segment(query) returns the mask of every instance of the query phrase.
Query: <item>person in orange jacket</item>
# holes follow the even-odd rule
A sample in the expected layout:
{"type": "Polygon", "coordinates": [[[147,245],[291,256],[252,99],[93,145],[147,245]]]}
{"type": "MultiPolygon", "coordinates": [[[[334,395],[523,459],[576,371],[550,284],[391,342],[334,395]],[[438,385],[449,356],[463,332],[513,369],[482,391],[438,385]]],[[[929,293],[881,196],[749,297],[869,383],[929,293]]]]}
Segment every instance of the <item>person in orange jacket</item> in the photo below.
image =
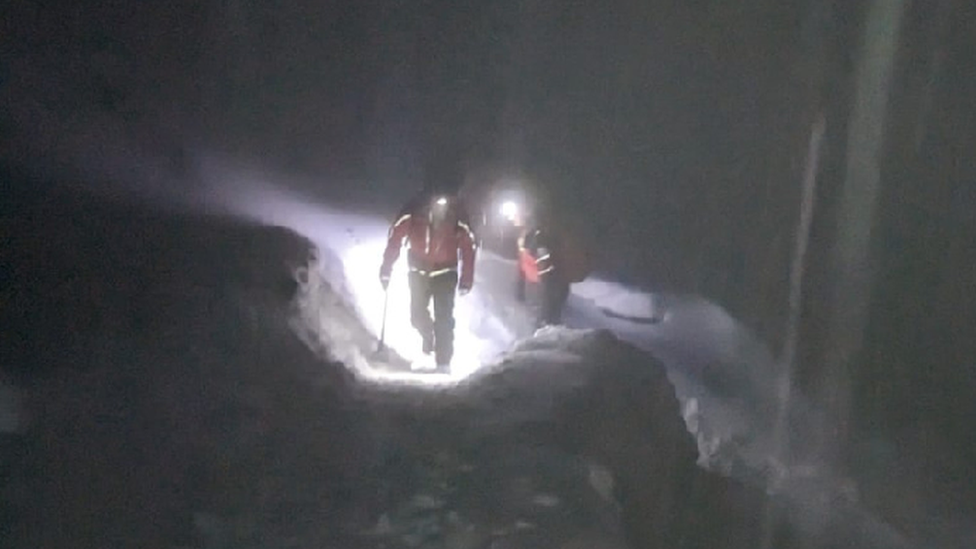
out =
{"type": "Polygon", "coordinates": [[[557,227],[545,210],[540,208],[535,215],[518,240],[518,270],[516,290],[516,299],[521,302],[526,302],[526,290],[529,283],[538,291],[533,292],[537,297],[532,304],[537,313],[536,320],[536,327],[561,324],[564,307],[569,297],[571,284],[580,281],[588,275],[588,264],[579,244],[557,227]]]}
{"type": "Polygon", "coordinates": [[[453,312],[456,292],[465,295],[473,287],[476,250],[475,239],[469,224],[466,213],[453,189],[449,187],[432,185],[426,188],[404,206],[391,226],[380,272],[380,279],[384,289],[388,286],[392,268],[405,244],[407,251],[411,305],[411,324],[421,334],[424,354],[434,353],[438,369],[447,370],[453,356],[454,322],[453,312]],[[433,319],[429,312],[433,301],[433,319]]]}

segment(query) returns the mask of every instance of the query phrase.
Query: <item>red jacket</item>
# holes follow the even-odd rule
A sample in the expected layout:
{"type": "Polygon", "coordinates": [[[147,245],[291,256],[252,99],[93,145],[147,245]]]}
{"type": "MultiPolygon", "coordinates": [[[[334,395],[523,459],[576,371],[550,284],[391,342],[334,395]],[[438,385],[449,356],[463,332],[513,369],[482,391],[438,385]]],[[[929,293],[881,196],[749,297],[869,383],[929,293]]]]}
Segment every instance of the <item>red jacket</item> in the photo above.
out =
{"type": "Polygon", "coordinates": [[[469,289],[473,286],[475,254],[475,239],[463,210],[454,198],[450,200],[441,212],[430,200],[416,199],[404,208],[390,229],[381,269],[381,276],[388,278],[404,244],[408,247],[408,263],[411,270],[429,276],[435,276],[446,272],[457,271],[460,258],[459,288],[469,289]]]}

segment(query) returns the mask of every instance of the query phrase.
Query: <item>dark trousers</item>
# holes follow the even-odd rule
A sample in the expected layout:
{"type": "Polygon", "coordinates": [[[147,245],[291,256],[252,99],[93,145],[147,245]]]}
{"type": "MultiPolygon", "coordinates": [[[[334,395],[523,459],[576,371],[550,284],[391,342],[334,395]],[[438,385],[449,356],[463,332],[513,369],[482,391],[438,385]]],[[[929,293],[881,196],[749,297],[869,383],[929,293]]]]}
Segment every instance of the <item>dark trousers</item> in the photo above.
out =
{"type": "Polygon", "coordinates": [[[570,291],[570,285],[555,271],[540,276],[540,301],[541,299],[538,321],[538,325],[554,325],[562,323],[562,316],[564,307],[568,299],[570,291]]]}
{"type": "Polygon", "coordinates": [[[516,300],[522,303],[528,302],[536,313],[536,326],[541,327],[547,325],[561,324],[563,311],[570,292],[570,285],[555,271],[541,275],[539,283],[535,284],[528,283],[520,268],[517,273],[515,292],[516,300]]]}
{"type": "Polygon", "coordinates": [[[433,276],[411,271],[408,278],[411,297],[411,323],[426,341],[433,337],[436,361],[439,366],[449,364],[453,354],[453,345],[455,321],[453,314],[458,277],[457,272],[451,271],[433,276]],[[431,300],[433,304],[433,318],[431,317],[430,308],[431,300]]]}

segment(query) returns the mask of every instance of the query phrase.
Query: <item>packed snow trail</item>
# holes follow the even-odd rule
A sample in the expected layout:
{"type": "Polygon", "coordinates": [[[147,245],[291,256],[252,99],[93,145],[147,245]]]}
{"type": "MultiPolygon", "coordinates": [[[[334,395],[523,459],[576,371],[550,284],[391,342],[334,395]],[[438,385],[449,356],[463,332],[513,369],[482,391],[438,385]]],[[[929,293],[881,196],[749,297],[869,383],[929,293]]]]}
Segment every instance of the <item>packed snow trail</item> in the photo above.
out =
{"type": "MultiPolygon", "coordinates": [[[[382,326],[384,294],[378,280],[378,271],[393,211],[347,204],[341,209],[308,199],[259,177],[239,177],[232,193],[223,190],[210,197],[214,206],[267,223],[291,228],[315,242],[322,256],[316,272],[330,292],[307,292],[304,323],[311,327],[308,338],[322,337],[332,356],[350,366],[361,378],[423,386],[450,387],[497,360],[518,341],[533,334],[533,321],[525,306],[514,299],[515,263],[483,249],[479,252],[473,292],[456,300],[455,357],[449,375],[426,371],[430,361],[420,353],[420,338],[410,325],[404,260],[397,263],[389,290],[385,338],[391,352],[385,357],[374,353],[382,326]]],[[[765,346],[718,306],[696,296],[656,295],[593,277],[574,286],[563,318],[570,328],[605,329],[661,360],[676,391],[689,431],[697,438],[701,465],[763,485],[778,482],[784,470],[769,460],[773,453],[769,434],[773,398],[773,362],[765,346]]]]}
{"type": "MultiPolygon", "coordinates": [[[[747,361],[754,369],[766,370],[773,361],[763,346],[721,308],[694,296],[658,296],[614,282],[593,277],[573,286],[564,319],[568,327],[610,329],[622,339],[652,353],[671,355],[662,358],[692,371],[708,363],[741,364],[747,361]]],[[[237,187],[232,195],[222,195],[218,201],[229,204],[231,209],[267,223],[289,227],[311,238],[324,252],[341,261],[342,265],[325,265],[324,277],[353,305],[374,337],[380,334],[384,296],[377,277],[390,219],[375,212],[357,213],[310,202],[294,194],[259,183],[237,187]]],[[[455,377],[465,377],[509,348],[515,341],[532,334],[532,319],[525,306],[514,299],[515,263],[481,248],[472,293],[457,300],[457,354],[452,367],[455,377]]],[[[397,262],[389,291],[390,302],[386,330],[388,344],[407,360],[418,359],[419,339],[409,324],[405,261],[397,262]]]]}

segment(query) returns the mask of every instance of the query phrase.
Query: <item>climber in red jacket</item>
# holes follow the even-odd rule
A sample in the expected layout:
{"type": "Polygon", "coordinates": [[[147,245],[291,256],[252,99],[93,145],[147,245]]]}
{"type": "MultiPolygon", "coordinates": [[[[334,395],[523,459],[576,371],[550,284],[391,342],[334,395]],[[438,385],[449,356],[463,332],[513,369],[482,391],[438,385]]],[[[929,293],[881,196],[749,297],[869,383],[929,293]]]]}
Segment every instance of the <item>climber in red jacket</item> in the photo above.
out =
{"type": "Polygon", "coordinates": [[[453,313],[456,292],[464,295],[470,291],[473,285],[476,250],[475,241],[466,214],[452,188],[429,186],[404,206],[390,229],[380,273],[381,282],[385,290],[388,285],[393,266],[400,254],[401,248],[406,244],[411,300],[411,324],[421,334],[424,354],[434,353],[438,370],[447,370],[453,355],[454,320],[453,313]],[[430,313],[430,302],[433,301],[433,319],[430,313]]]}

